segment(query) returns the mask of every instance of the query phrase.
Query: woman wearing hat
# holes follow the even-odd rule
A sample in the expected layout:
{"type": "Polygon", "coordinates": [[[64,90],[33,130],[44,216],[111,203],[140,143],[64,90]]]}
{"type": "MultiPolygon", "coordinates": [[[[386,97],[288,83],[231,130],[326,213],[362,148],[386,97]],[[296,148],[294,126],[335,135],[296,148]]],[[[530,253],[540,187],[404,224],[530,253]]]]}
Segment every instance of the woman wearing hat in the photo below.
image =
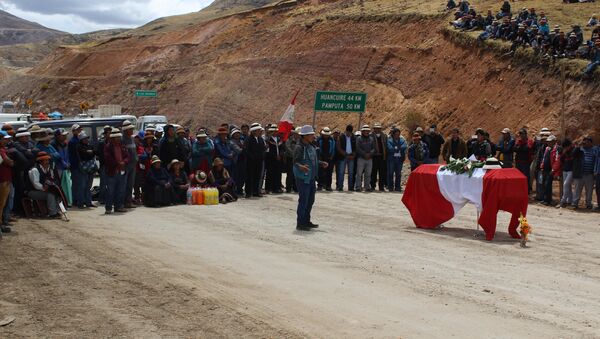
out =
{"type": "Polygon", "coordinates": [[[230,202],[237,201],[238,197],[234,190],[235,188],[234,183],[228,171],[224,166],[224,161],[217,157],[213,162],[213,165],[211,171],[208,176],[209,183],[214,187],[218,188],[219,194],[219,201],[222,203],[226,203],[230,202]]]}
{"type": "Polygon", "coordinates": [[[199,170],[192,174],[191,174],[189,178],[190,186],[196,188],[209,188],[210,186],[208,182],[208,175],[203,171],[199,170]]]}
{"type": "Polygon", "coordinates": [[[56,218],[60,217],[59,212],[59,207],[60,197],[53,191],[49,190],[49,185],[56,185],[58,188],[58,173],[51,167],[51,157],[45,152],[38,152],[36,159],[36,164],[28,173],[28,177],[29,177],[27,194],[31,199],[41,201],[46,201],[46,205],[50,218],[56,218]]]}
{"type": "Polygon", "coordinates": [[[162,165],[161,159],[157,156],[153,156],[151,162],[151,167],[147,175],[143,193],[144,201],[144,205],[148,207],[155,207],[168,206],[172,204],[174,195],[173,186],[171,179],[171,177],[167,171],[162,165]]]}
{"type": "Polygon", "coordinates": [[[82,209],[83,207],[93,208],[98,207],[92,203],[92,196],[91,191],[93,183],[94,175],[97,172],[98,168],[96,164],[96,157],[94,148],[90,143],[89,136],[83,131],[79,136],[79,142],[77,145],[77,149],[80,162],[82,175],[81,179],[82,179],[81,183],[83,187],[82,201],[78,201],[78,208],[82,209]]]}
{"type": "Polygon", "coordinates": [[[109,137],[109,141],[105,144],[104,152],[106,180],[105,214],[113,214],[113,205],[116,212],[125,212],[124,206],[125,200],[125,192],[126,180],[125,174],[126,166],[129,160],[127,151],[121,142],[122,136],[118,128],[113,128],[109,137]]]}
{"type": "Polygon", "coordinates": [[[168,166],[169,171],[174,192],[174,198],[173,202],[176,204],[186,204],[187,195],[187,191],[190,186],[188,177],[186,173],[183,168],[183,163],[177,159],[173,159],[168,166]]]}
{"type": "Polygon", "coordinates": [[[233,173],[230,173],[233,177],[236,187],[236,194],[240,197],[243,193],[243,188],[245,183],[246,165],[246,161],[244,153],[242,136],[242,132],[238,129],[233,129],[231,133],[231,137],[230,144],[232,150],[234,154],[234,169],[233,173]]]}
{"type": "Polygon", "coordinates": [[[192,171],[202,170],[207,173],[209,172],[212,163],[214,151],[214,146],[212,142],[208,139],[208,136],[204,130],[200,130],[192,146],[191,167],[192,171]]]}

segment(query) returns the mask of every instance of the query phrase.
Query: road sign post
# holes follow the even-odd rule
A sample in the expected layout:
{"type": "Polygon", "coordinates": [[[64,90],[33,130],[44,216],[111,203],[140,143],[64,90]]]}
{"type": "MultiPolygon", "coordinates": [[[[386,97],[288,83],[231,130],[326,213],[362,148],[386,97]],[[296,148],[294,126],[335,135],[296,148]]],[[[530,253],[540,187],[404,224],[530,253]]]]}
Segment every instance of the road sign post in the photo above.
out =
{"type": "Polygon", "coordinates": [[[344,112],[359,113],[359,126],[363,117],[362,116],[366,109],[367,95],[366,93],[356,92],[343,92],[321,91],[316,92],[313,119],[313,127],[316,127],[316,116],[317,112],[344,112]]]}

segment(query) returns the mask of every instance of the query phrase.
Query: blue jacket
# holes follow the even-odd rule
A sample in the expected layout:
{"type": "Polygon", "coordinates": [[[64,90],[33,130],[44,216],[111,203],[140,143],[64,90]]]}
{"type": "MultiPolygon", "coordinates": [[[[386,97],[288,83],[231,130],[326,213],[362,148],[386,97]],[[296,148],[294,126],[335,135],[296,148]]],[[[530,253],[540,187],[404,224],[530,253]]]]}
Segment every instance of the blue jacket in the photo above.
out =
{"type": "Polygon", "coordinates": [[[230,146],[229,142],[222,142],[221,139],[217,138],[214,142],[215,157],[219,157],[220,158],[224,161],[224,165],[227,169],[228,168],[233,165],[234,155],[234,153],[230,146]]]}
{"type": "Polygon", "coordinates": [[[319,163],[317,156],[317,152],[314,146],[310,144],[306,144],[299,142],[294,151],[293,164],[293,170],[296,180],[302,180],[305,184],[309,184],[311,180],[315,180],[317,176],[319,163]],[[309,165],[309,171],[306,173],[302,172],[297,166],[298,164],[303,165],[309,165]]]}
{"type": "Polygon", "coordinates": [[[500,140],[497,145],[497,151],[501,153],[503,157],[500,161],[504,161],[511,162],[513,161],[514,151],[515,141],[512,137],[506,146],[506,148],[504,144],[504,140],[500,140]]]}
{"type": "Polygon", "coordinates": [[[68,144],[61,145],[54,142],[51,145],[55,148],[60,155],[61,158],[61,162],[57,163],[57,169],[62,170],[70,169],[69,168],[70,166],[68,148],[68,144]]]}
{"type": "MultiPolygon", "coordinates": [[[[331,137],[330,136],[328,142],[329,146],[328,153],[327,157],[333,159],[336,150],[335,145],[335,140],[331,137]]],[[[320,158],[324,156],[324,154],[322,154],[323,144],[324,139],[321,136],[318,140],[318,147],[319,145],[318,153],[320,158]]]]}
{"type": "Polygon", "coordinates": [[[406,151],[408,147],[405,138],[401,136],[397,141],[392,137],[388,138],[387,144],[388,152],[388,159],[391,161],[397,161],[404,162],[406,158],[406,151]]]}
{"type": "Polygon", "coordinates": [[[36,147],[39,151],[49,153],[47,154],[51,157],[52,163],[56,166],[62,163],[62,159],[60,155],[56,149],[51,145],[46,146],[40,143],[39,142],[36,146],[36,147]]]}

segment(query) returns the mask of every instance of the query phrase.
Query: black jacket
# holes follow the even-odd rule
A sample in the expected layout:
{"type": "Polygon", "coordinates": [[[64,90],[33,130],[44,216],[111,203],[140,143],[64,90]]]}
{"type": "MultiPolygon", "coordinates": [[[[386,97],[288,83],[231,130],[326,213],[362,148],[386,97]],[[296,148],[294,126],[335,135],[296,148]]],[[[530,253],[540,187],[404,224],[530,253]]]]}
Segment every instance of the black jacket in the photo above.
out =
{"type": "Polygon", "coordinates": [[[250,135],[245,141],[245,153],[248,160],[259,161],[264,160],[265,156],[266,147],[265,140],[260,136],[256,138],[250,135]]]}

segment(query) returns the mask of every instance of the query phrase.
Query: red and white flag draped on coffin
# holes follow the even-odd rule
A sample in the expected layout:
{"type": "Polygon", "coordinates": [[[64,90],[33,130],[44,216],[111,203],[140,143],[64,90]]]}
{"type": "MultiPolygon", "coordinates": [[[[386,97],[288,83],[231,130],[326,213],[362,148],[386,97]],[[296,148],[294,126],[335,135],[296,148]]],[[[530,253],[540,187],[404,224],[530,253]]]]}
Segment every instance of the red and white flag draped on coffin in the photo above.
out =
{"type": "Polygon", "coordinates": [[[525,216],[527,211],[528,203],[528,190],[526,177],[516,169],[476,170],[471,178],[467,174],[457,175],[447,171],[440,171],[441,165],[422,165],[410,174],[402,201],[409,210],[417,228],[435,228],[453,218],[467,202],[474,204],[481,213],[478,221],[485,233],[487,240],[492,240],[495,234],[497,213],[501,210],[511,213],[512,217],[508,229],[509,234],[514,238],[520,238],[516,230],[519,224],[518,219],[521,213],[525,216]]]}
{"type": "Polygon", "coordinates": [[[295,114],[295,102],[298,95],[300,91],[298,91],[293,98],[290,104],[284,113],[279,122],[278,126],[278,130],[282,136],[282,140],[285,142],[288,138],[294,126],[295,114]]]}

